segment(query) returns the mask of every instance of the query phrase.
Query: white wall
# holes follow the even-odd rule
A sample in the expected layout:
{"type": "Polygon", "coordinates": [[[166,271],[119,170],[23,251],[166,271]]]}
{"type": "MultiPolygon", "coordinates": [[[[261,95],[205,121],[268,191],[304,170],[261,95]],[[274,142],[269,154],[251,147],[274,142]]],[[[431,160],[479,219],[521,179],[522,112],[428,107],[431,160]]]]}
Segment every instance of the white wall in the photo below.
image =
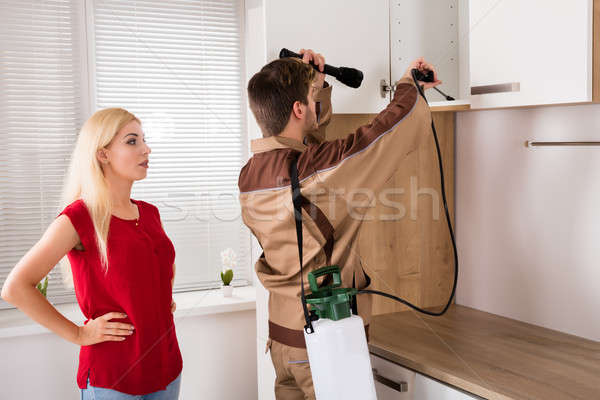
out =
{"type": "MultiPolygon", "coordinates": [[[[268,337],[268,291],[262,286],[254,271],[253,276],[253,284],[256,288],[256,338],[255,349],[257,365],[258,397],[262,400],[274,399],[274,388],[275,374],[269,354],[264,352],[268,337]]],[[[246,82],[267,63],[267,44],[264,0],[245,0],[245,16],[246,28],[245,32],[246,44],[246,82]]],[[[247,116],[247,134],[249,142],[263,136],[250,109],[248,107],[247,116]]],[[[252,262],[253,266],[261,254],[262,250],[255,237],[252,235],[252,262]]]]}
{"type": "MultiPolygon", "coordinates": [[[[256,338],[255,310],[191,317],[176,318],[176,330],[184,361],[180,400],[193,400],[197,399],[218,400],[257,399],[256,338]]],[[[65,341],[53,334],[41,334],[0,339],[0,399],[35,399],[40,398],[54,400],[78,399],[80,395],[76,382],[79,347],[65,341]]]]}
{"type": "Polygon", "coordinates": [[[525,140],[554,141],[600,140],[600,105],[579,105],[513,110],[475,111],[458,113],[456,131],[456,224],[460,266],[457,303],[594,340],[600,340],[600,320],[597,316],[600,305],[600,267],[600,147],[525,148],[525,140]]]}

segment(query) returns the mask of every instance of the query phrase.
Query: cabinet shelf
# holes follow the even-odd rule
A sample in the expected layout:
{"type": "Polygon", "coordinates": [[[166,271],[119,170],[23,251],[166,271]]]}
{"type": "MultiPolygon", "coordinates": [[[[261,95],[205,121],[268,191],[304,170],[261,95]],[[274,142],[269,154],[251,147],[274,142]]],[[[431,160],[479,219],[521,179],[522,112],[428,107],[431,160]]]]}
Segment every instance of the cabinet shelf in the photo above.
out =
{"type": "Polygon", "coordinates": [[[429,105],[432,112],[438,112],[459,111],[464,111],[470,109],[470,102],[467,100],[455,100],[453,101],[445,101],[429,102],[429,105]]]}

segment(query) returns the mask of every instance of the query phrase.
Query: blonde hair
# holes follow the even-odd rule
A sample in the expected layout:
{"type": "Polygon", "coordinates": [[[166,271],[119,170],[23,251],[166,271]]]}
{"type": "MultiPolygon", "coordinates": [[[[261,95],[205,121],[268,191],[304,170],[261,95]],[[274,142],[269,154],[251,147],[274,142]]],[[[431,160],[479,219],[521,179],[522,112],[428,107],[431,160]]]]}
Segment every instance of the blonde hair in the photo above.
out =
{"type": "Polygon", "coordinates": [[[94,228],[101,265],[108,271],[107,241],[112,210],[112,205],[109,187],[97,156],[97,151],[109,145],[118,132],[127,124],[132,121],[141,122],[135,115],[122,108],[106,108],[98,111],[91,116],[82,127],[72,154],[62,196],[63,208],[78,199],[82,199],[90,213],[94,228]]]}

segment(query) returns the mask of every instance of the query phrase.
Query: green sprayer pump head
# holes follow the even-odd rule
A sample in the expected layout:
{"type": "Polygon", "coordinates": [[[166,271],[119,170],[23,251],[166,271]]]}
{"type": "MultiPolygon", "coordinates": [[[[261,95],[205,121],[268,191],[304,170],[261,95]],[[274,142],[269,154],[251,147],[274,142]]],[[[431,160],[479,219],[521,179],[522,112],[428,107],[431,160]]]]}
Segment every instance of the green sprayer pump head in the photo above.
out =
{"type": "Polygon", "coordinates": [[[306,303],[310,304],[320,318],[325,318],[337,321],[351,316],[351,297],[357,294],[357,290],[353,288],[341,288],[341,279],[340,270],[337,265],[333,265],[320,268],[308,274],[308,278],[311,294],[306,296],[306,303]],[[319,287],[317,283],[317,278],[331,274],[333,278],[333,284],[328,286],[319,287]]]}

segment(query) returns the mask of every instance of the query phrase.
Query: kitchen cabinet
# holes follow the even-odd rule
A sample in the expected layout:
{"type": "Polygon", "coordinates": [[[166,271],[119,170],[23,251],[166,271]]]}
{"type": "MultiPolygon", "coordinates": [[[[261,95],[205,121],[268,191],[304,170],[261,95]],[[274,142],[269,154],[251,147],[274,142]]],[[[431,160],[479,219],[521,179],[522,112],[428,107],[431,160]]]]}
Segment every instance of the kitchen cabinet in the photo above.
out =
{"type": "Polygon", "coordinates": [[[415,378],[414,387],[414,400],[466,400],[481,399],[481,397],[477,397],[432,379],[426,376],[417,373],[415,378]]]}
{"type": "MultiPolygon", "coordinates": [[[[295,51],[301,48],[312,48],[324,54],[328,63],[335,66],[345,66],[360,69],[365,75],[360,89],[352,89],[329,77],[328,81],[334,86],[332,99],[337,114],[360,114],[379,113],[390,101],[390,92],[381,89],[400,79],[411,61],[422,55],[437,66],[444,83],[440,88],[456,98],[458,92],[458,31],[457,0],[420,0],[398,1],[379,0],[367,3],[361,0],[309,0],[300,2],[265,0],[265,15],[267,60],[275,59],[283,46],[295,51]]],[[[432,102],[444,101],[436,106],[459,105],[464,109],[465,102],[447,102],[438,92],[430,91],[427,96],[432,102]]]]}
{"type": "Polygon", "coordinates": [[[462,391],[458,389],[442,383],[390,361],[372,354],[371,359],[374,374],[376,390],[378,400],[471,400],[481,398],[462,391]]]}
{"type": "Polygon", "coordinates": [[[598,44],[593,42],[599,40],[598,25],[600,0],[551,1],[537,0],[524,1],[512,0],[478,0],[469,2],[468,32],[469,36],[469,94],[472,109],[588,102],[600,100],[597,92],[599,63],[598,44]]]}
{"type": "Polygon", "coordinates": [[[333,97],[336,113],[365,114],[379,112],[389,101],[390,93],[382,92],[382,83],[388,86],[399,79],[413,59],[422,55],[437,67],[443,84],[439,88],[458,101],[446,102],[444,97],[432,90],[427,95],[433,107],[460,105],[460,110],[470,103],[472,109],[600,102],[600,0],[547,1],[537,0],[522,2],[515,0],[380,0],[366,4],[360,0],[332,0],[325,2],[314,0],[300,2],[265,0],[265,25],[267,59],[275,59],[283,46],[297,51],[300,47],[311,47],[323,53],[331,65],[355,67],[363,71],[365,76],[361,89],[350,89],[330,78],[334,86],[333,97]]]}
{"type": "Polygon", "coordinates": [[[435,380],[397,364],[372,354],[371,359],[375,380],[376,391],[378,400],[471,400],[480,398],[435,380]]]}
{"type": "Polygon", "coordinates": [[[375,113],[381,111],[389,103],[389,95],[382,97],[380,93],[380,80],[390,80],[389,45],[389,4],[387,0],[380,0],[366,3],[362,0],[313,0],[295,1],[265,0],[267,60],[277,59],[281,47],[296,51],[302,48],[311,48],[323,54],[330,65],[357,68],[363,72],[364,79],[359,90],[347,87],[331,77],[326,78],[333,85],[332,98],[336,113],[375,113]]]}
{"type": "Polygon", "coordinates": [[[382,400],[394,399],[395,400],[412,400],[414,384],[416,373],[395,363],[389,361],[383,358],[371,354],[371,364],[373,369],[377,399],[382,400]]]}

